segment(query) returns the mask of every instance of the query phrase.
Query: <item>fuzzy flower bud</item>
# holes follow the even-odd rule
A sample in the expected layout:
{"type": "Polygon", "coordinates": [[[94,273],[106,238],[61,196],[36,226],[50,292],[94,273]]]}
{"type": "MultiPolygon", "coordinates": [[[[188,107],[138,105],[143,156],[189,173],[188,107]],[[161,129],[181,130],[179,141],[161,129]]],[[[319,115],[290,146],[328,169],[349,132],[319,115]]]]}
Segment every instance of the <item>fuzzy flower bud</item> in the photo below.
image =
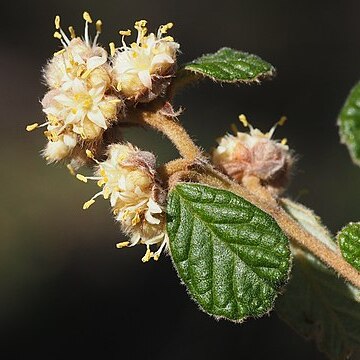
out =
{"type": "MultiPolygon", "coordinates": [[[[165,193],[156,177],[155,166],[155,158],[153,154],[149,152],[141,151],[130,144],[113,144],[108,147],[107,160],[99,162],[94,159],[98,163],[96,176],[92,177],[85,177],[79,174],[77,175],[78,179],[85,182],[89,179],[97,181],[102,190],[93,196],[89,201],[84,204],[84,210],[93,204],[98,196],[102,196],[106,199],[109,199],[115,218],[121,225],[122,230],[130,236],[130,240],[117,245],[118,248],[135,245],[139,243],[147,245],[147,251],[142,261],[147,261],[151,258],[158,259],[163,248],[167,246],[168,240],[165,230],[165,215],[163,207],[165,200],[165,193]],[[158,244],[159,248],[155,253],[150,251],[150,245],[158,244]]],[[[92,154],[88,151],[88,156],[93,158],[92,154]]]]}
{"type": "Polygon", "coordinates": [[[171,36],[163,36],[167,31],[173,27],[172,23],[160,26],[156,35],[153,33],[147,34],[146,21],[142,20],[135,22],[135,28],[138,33],[136,42],[133,42],[129,47],[125,42],[124,37],[131,35],[131,30],[119,31],[122,38],[122,45],[114,54],[112,75],[114,80],[114,84],[123,96],[131,100],[138,102],[149,102],[165,91],[170,82],[171,77],[173,76],[176,68],[176,54],[179,48],[179,44],[175,42],[171,36]]]}
{"type": "Polygon", "coordinates": [[[245,176],[254,176],[258,178],[268,187],[275,192],[279,192],[286,184],[288,180],[290,170],[293,160],[285,139],[280,142],[271,139],[277,125],[282,125],[286,119],[282,118],[268,133],[263,133],[259,130],[252,127],[248,122],[244,115],[240,115],[240,120],[245,126],[250,128],[250,133],[245,133],[236,131],[236,136],[228,134],[218,140],[219,146],[213,151],[212,158],[214,164],[219,166],[224,172],[240,183],[245,176]]]}

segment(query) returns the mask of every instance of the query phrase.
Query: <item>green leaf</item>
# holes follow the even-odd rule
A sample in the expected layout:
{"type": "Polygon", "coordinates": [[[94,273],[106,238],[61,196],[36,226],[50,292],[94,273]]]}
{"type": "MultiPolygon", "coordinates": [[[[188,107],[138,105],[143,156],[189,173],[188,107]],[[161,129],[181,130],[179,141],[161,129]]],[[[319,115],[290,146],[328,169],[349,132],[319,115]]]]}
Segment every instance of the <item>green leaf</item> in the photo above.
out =
{"type": "Polygon", "coordinates": [[[360,347],[360,291],[350,285],[343,282],[333,271],[329,269],[313,256],[298,249],[293,248],[294,264],[291,278],[284,295],[279,298],[276,305],[276,310],[279,316],[299,333],[305,337],[315,340],[320,350],[324,352],[333,360],[341,360],[346,358],[360,347]]]}
{"type": "Polygon", "coordinates": [[[337,245],[333,236],[329,231],[321,222],[320,217],[316,215],[313,211],[307,208],[303,205],[290,200],[290,199],[283,198],[280,200],[283,208],[307,231],[333,250],[338,251],[337,245]]]}
{"type": "Polygon", "coordinates": [[[189,74],[184,76],[193,76],[208,77],[215,81],[234,83],[244,82],[245,83],[258,82],[262,79],[274,77],[275,73],[275,68],[269,63],[263,60],[259,57],[255,55],[231,49],[232,48],[223,48],[212,54],[207,54],[184,65],[183,67],[189,74]]]}
{"type": "Polygon", "coordinates": [[[340,131],[341,142],[346,144],[348,148],[353,161],[360,166],[360,82],[354,86],[349,95],[341,111],[339,116],[338,123],[340,131]]]}
{"type": "Polygon", "coordinates": [[[339,246],[344,259],[359,271],[360,271],[360,223],[350,223],[340,231],[337,236],[339,246]]]}
{"type": "Polygon", "coordinates": [[[180,277],[187,287],[191,295],[204,311],[217,317],[237,321],[241,321],[250,316],[260,316],[271,310],[275,299],[280,289],[287,281],[291,261],[288,240],[277,224],[270,216],[247,201],[231,192],[199,184],[183,183],[175,186],[170,192],[167,210],[167,229],[170,240],[170,249],[174,264],[180,277]]]}

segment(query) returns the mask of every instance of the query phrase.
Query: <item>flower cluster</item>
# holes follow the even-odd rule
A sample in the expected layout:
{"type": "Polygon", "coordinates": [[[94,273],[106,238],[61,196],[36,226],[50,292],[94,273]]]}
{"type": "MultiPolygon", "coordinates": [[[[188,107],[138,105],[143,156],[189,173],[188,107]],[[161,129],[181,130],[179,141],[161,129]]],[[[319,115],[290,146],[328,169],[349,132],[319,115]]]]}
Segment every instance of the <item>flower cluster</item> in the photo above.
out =
{"type": "Polygon", "coordinates": [[[234,135],[228,134],[218,140],[219,146],[213,151],[212,158],[213,162],[223,170],[227,174],[238,182],[242,181],[245,176],[254,176],[258,178],[273,191],[278,192],[284,187],[288,179],[293,160],[285,139],[280,142],[271,139],[278,124],[282,125],[287,118],[283,118],[267,133],[263,133],[259,130],[253,128],[244,115],[238,117],[245,127],[249,127],[250,133],[239,132],[236,130],[234,135]]]}
{"type": "Polygon", "coordinates": [[[137,31],[137,40],[129,46],[125,43],[124,37],[131,35],[131,30],[119,31],[122,38],[122,47],[119,48],[114,55],[113,64],[113,79],[118,90],[128,99],[132,99],[138,102],[147,102],[152,100],[160,94],[164,92],[174,74],[176,61],[176,54],[179,48],[179,44],[175,42],[171,36],[163,36],[167,31],[173,27],[173,22],[160,26],[156,35],[153,33],[147,34],[146,20],[142,20],[135,23],[135,28],[137,31]]]}
{"type": "Polygon", "coordinates": [[[138,102],[148,102],[163,94],[174,74],[176,66],[176,55],[179,45],[169,36],[163,36],[174,25],[170,23],[160,26],[156,36],[153,32],[148,35],[145,20],[135,22],[135,28],[138,32],[137,40],[129,46],[125,45],[124,37],[131,34],[130,30],[120,32],[122,39],[122,46],[116,49],[114,43],[110,43],[111,61],[106,50],[97,43],[101,30],[102,24],[101,20],[96,20],[96,35],[93,41],[89,37],[89,26],[93,21],[89,13],[84,11],[85,29],[83,38],[76,36],[74,28],[69,26],[69,36],[65,33],[60,24],[60,16],[55,17],[55,31],[54,36],[62,43],[62,49],[55,53],[44,69],[44,78],[48,91],[41,102],[48,121],[40,125],[37,123],[27,126],[27,130],[31,131],[39,127],[46,127],[45,135],[49,141],[43,151],[43,155],[49,163],[69,159],[76,168],[84,162],[86,149],[97,152],[97,148],[104,142],[104,132],[122,119],[126,113],[126,107],[133,106],[138,102]]]}
{"type": "Polygon", "coordinates": [[[118,243],[117,248],[135,245],[139,243],[147,245],[146,255],[141,259],[145,262],[152,258],[157,261],[161,253],[168,243],[168,238],[165,231],[165,215],[163,207],[166,195],[156,175],[155,167],[156,163],[155,157],[151,152],[141,151],[129,143],[127,144],[113,144],[108,147],[107,159],[101,162],[97,161],[91,152],[87,151],[88,156],[92,158],[97,164],[96,176],[88,177],[78,174],[77,178],[82,181],[95,180],[102,189],[84,204],[83,208],[87,209],[94,203],[96,198],[100,196],[110,200],[110,204],[115,218],[121,225],[122,231],[131,236],[129,241],[118,243]],[[155,253],[150,250],[150,246],[156,244],[160,247],[155,253]]]}

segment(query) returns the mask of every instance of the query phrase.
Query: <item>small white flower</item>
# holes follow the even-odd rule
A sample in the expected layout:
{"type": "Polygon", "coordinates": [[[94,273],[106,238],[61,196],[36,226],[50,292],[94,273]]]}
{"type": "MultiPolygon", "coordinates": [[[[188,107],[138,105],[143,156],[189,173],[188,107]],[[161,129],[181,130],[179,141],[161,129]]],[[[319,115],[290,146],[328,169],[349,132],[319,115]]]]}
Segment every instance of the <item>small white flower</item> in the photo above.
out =
{"type": "Polygon", "coordinates": [[[107,62],[108,55],[105,49],[97,45],[97,41],[101,31],[102,22],[99,19],[96,23],[96,35],[93,43],[90,39],[88,25],[92,20],[88,12],[84,12],[83,17],[85,21],[85,30],[84,39],[77,37],[72,26],[69,27],[70,33],[70,40],[60,26],[60,16],[55,16],[55,26],[56,30],[54,34],[55,38],[59,39],[62,44],[63,49],[55,53],[53,57],[49,62],[44,71],[44,77],[47,84],[51,89],[56,89],[60,88],[67,90],[71,87],[74,79],[79,78],[85,79],[95,85],[109,86],[110,80],[109,72],[110,68],[107,62]]]}
{"type": "Polygon", "coordinates": [[[109,146],[107,160],[100,162],[96,161],[90,151],[87,155],[93,159],[98,163],[97,176],[88,177],[78,174],[77,177],[80,181],[97,180],[98,184],[103,189],[84,204],[83,208],[86,209],[92,205],[98,196],[102,196],[106,199],[109,199],[115,218],[121,225],[124,232],[131,236],[129,241],[116,245],[120,248],[126,246],[132,246],[139,243],[147,245],[147,251],[142,261],[147,261],[151,258],[158,259],[164,247],[167,246],[168,240],[165,229],[165,216],[162,204],[164,201],[164,193],[159,184],[156,178],[155,169],[155,159],[154,155],[148,152],[141,151],[130,144],[113,144],[109,146]],[[159,244],[159,249],[154,253],[150,251],[150,245],[159,244]]]}
{"type": "Polygon", "coordinates": [[[133,98],[137,101],[142,102],[150,101],[160,94],[167,86],[169,82],[169,78],[173,75],[175,70],[176,56],[179,46],[171,36],[162,37],[167,31],[173,27],[172,23],[160,26],[156,36],[154,33],[147,34],[146,21],[142,20],[135,22],[135,28],[138,33],[137,40],[129,46],[124,42],[124,37],[131,35],[131,30],[121,31],[122,39],[122,45],[116,53],[113,62],[113,70],[112,75],[119,91],[127,98],[133,98]]]}

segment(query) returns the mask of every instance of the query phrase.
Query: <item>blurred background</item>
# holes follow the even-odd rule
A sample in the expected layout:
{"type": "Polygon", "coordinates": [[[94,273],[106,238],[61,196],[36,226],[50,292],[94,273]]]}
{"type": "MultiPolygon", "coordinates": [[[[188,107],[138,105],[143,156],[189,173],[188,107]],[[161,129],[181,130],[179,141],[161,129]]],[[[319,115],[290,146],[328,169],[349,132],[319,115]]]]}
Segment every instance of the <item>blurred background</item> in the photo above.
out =
{"type": "MultiPolygon", "coordinates": [[[[353,166],[345,146],[340,145],[336,122],[338,113],[350,89],[360,77],[360,1],[288,0],[156,1],[106,1],[1,1],[0,44],[0,101],[1,105],[0,138],[2,174],[0,217],[0,317],[1,359],[19,359],[31,354],[40,359],[85,358],[92,355],[104,359],[123,357],[127,359],[208,359],[231,358],[324,359],[313,344],[303,340],[278,319],[275,313],[238,325],[225,321],[216,321],[198,310],[179,281],[169,257],[162,256],[159,262],[141,263],[145,247],[117,250],[114,245],[123,239],[110,214],[107,202],[100,200],[85,213],[80,207],[95,192],[95,185],[78,182],[60,165],[47,166],[38,153],[46,142],[40,131],[26,134],[24,125],[43,120],[39,101],[45,92],[41,79],[41,69],[59,45],[52,36],[54,15],[59,14],[65,27],[71,24],[81,33],[83,27],[82,12],[87,9],[94,18],[102,18],[104,25],[100,41],[104,46],[114,40],[119,43],[118,30],[132,27],[134,21],[145,17],[154,31],[161,24],[172,20],[175,24],[172,34],[181,45],[180,62],[188,61],[202,54],[227,46],[257,54],[277,67],[278,75],[275,80],[252,86],[220,86],[206,81],[181,93],[176,99],[176,105],[186,108],[181,120],[200,145],[207,149],[215,145],[215,138],[225,133],[240,113],[245,113],[254,126],[266,131],[284,114],[289,118],[287,124],[277,130],[276,138],[286,137],[299,157],[288,195],[314,209],[334,233],[349,221],[358,221],[360,217],[360,169],[353,166]]],[[[159,145],[159,161],[175,158],[176,153],[165,139],[160,143],[152,131],[132,130],[127,133],[127,138],[147,150],[159,145]]]]}

